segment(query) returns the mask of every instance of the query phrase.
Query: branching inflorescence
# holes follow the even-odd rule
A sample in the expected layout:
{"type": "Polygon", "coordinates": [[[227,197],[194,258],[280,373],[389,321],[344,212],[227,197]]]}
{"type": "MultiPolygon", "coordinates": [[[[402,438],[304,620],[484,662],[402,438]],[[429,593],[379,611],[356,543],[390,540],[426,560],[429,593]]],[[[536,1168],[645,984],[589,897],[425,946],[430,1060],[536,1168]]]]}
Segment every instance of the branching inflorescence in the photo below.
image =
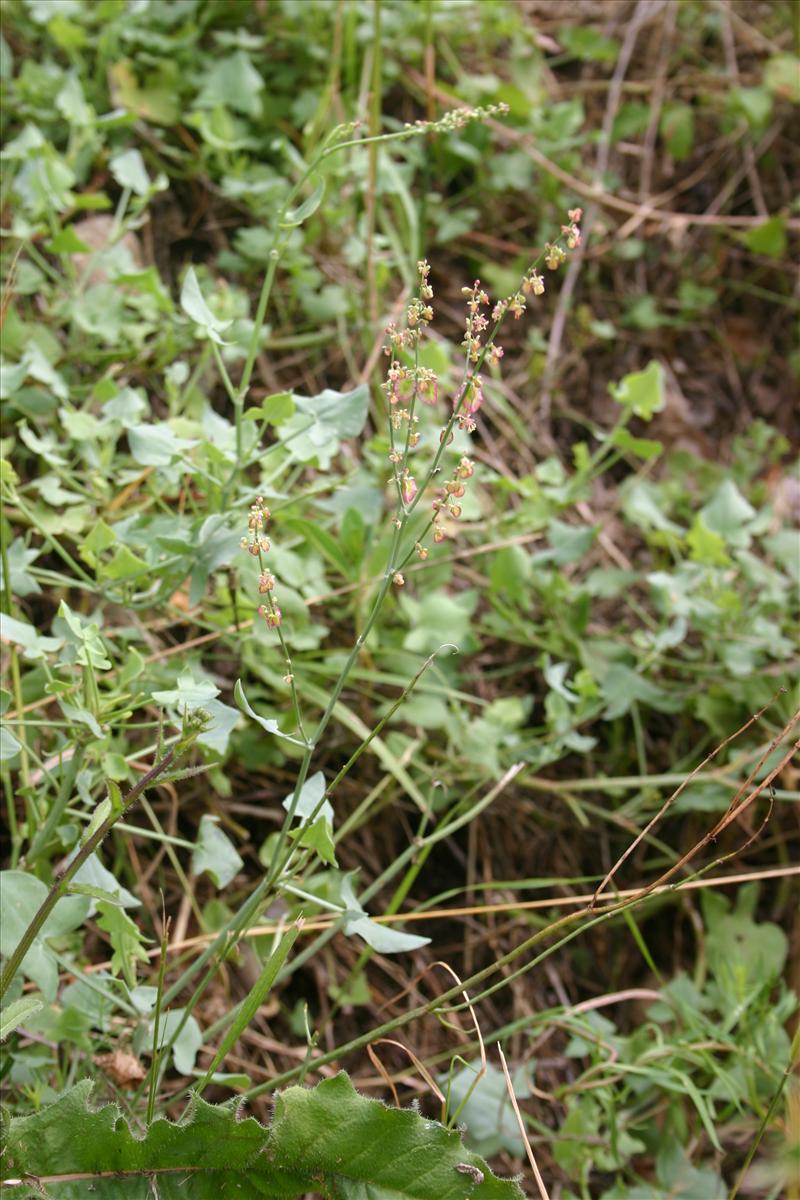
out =
{"type": "MultiPolygon", "coordinates": [[[[388,405],[389,457],[397,500],[393,519],[394,533],[385,580],[401,588],[406,583],[402,568],[414,556],[424,560],[430,555],[425,540],[429,534],[436,545],[449,537],[450,524],[461,519],[466,489],[476,470],[473,460],[460,450],[444,484],[438,483],[445,453],[454,440],[456,427],[469,436],[477,429],[476,415],[484,402],[484,383],[480,372],[485,362],[496,367],[505,354],[496,339],[504,320],[510,313],[517,320],[526,312],[529,298],[541,296],[545,290],[544,276],[537,270],[541,261],[553,272],[581,242],[580,221],[583,210],[576,208],[568,212],[568,223],[561,227],[563,242],[546,243],[544,250],[523,276],[518,289],[493,305],[480,280],[462,289],[467,308],[462,346],[466,356],[461,383],[454,391],[448,415],[439,432],[438,445],[420,483],[412,470],[412,458],[421,441],[419,405],[436,408],[440,399],[440,381],[435,371],[420,362],[421,341],[434,316],[430,266],[426,258],[417,262],[418,289],[407,308],[404,328],[392,322],[387,327],[384,351],[390,362],[382,388],[388,405]],[[432,514],[418,523],[416,530],[408,528],[424,495],[429,494],[432,514]]],[[[264,598],[258,610],[269,628],[277,630],[287,662],[286,682],[293,685],[291,666],[282,632],[282,615],[274,594],[275,579],[263,561],[271,546],[264,530],[271,514],[259,496],[248,515],[248,534],[241,539],[241,546],[259,561],[258,591],[264,598]]]]}
{"type": "MultiPolygon", "coordinates": [[[[527,270],[517,291],[494,304],[488,316],[490,297],[479,280],[461,290],[467,307],[463,345],[466,357],[463,378],[452,399],[452,411],[439,434],[440,446],[423,484],[419,486],[410,466],[411,455],[420,442],[418,403],[433,407],[439,402],[440,382],[434,370],[420,364],[419,348],[424,333],[433,318],[433,289],[430,283],[430,264],[424,259],[417,264],[419,280],[418,294],[408,304],[405,328],[400,329],[393,323],[388,326],[385,354],[391,359],[383,389],[389,408],[388,416],[391,446],[388,458],[394,470],[392,478],[397,490],[400,511],[394,520],[397,527],[407,518],[441,470],[442,450],[452,443],[455,426],[469,435],[477,428],[476,416],[485,398],[480,370],[484,363],[497,366],[505,352],[496,340],[501,324],[510,312],[517,320],[526,310],[529,296],[540,297],[545,291],[544,279],[537,269],[539,259],[527,270]]],[[[462,500],[475,466],[469,457],[461,453],[449,479],[435,490],[429,529],[436,544],[448,537],[445,519],[458,520],[463,512],[462,500]]],[[[558,243],[547,243],[541,257],[549,270],[556,270],[565,260],[568,252],[581,243],[579,224],[583,210],[576,208],[568,213],[569,222],[560,228],[567,248],[558,243]]],[[[414,543],[415,554],[424,559],[429,554],[420,537],[414,543]]],[[[397,571],[393,581],[402,587],[405,578],[397,571]]]]}

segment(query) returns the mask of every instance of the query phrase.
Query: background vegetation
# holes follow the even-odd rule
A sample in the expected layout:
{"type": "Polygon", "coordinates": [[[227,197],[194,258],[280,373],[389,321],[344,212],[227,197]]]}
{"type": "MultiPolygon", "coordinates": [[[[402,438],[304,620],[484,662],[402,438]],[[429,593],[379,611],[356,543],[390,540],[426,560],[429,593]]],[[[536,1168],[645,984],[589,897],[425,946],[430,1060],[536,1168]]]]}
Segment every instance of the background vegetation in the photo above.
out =
{"type": "MultiPolygon", "coordinates": [[[[0,1065],[11,1124],[2,1177],[98,1170],[89,1148],[59,1142],[58,1128],[114,1130],[86,1108],[114,1101],[136,1137],[183,1113],[191,1085],[216,1103],[244,1095],[255,1118],[269,1125],[274,1089],[327,1079],[327,1092],[281,1092],[269,1145],[283,1183],[236,1176],[250,1195],[355,1195],[349,1169],[308,1153],[331,1112],[366,1155],[370,1195],[512,1196],[517,1172],[528,1194],[613,1200],[800,1195],[800,1097],[787,1078],[798,1021],[798,630],[800,571],[796,274],[800,9],[789,0],[574,0],[7,0],[0,49],[3,98],[2,779],[5,801],[2,950],[7,970],[0,1065]],[[439,376],[439,412],[421,409],[421,483],[462,380],[465,285],[505,298],[580,206],[583,238],[522,319],[502,326],[503,359],[482,365],[484,397],[472,435],[454,425],[453,453],[475,462],[459,508],[406,564],[392,556],[392,519],[416,499],[392,481],[383,348],[388,320],[402,328],[422,257],[430,261],[434,317],[427,339],[398,358],[439,376]],[[385,1109],[360,1105],[339,1068],[360,1092],[466,1129],[445,1144],[422,1117],[377,1128],[385,1109]],[[75,854],[83,859],[16,972],[12,952],[75,854]],[[406,1136],[447,1171],[415,1189],[421,1168],[390,1178],[406,1136]],[[240,548],[257,495],[268,505],[270,550],[258,561],[240,548]],[[488,110],[468,124],[442,118],[463,106],[488,110]],[[383,141],[422,120],[438,126],[383,141]],[[268,564],[275,592],[257,591],[268,564]]],[[[180,1163],[265,1133],[227,1108],[199,1107],[180,1163]]],[[[106,1195],[172,1195],[169,1177],[142,1179],[144,1159],[106,1195]]],[[[198,1170],[192,1194],[227,1195],[224,1160],[198,1170]]],[[[84,1196],[87,1182],[61,1182],[49,1194],[84,1196]]]]}

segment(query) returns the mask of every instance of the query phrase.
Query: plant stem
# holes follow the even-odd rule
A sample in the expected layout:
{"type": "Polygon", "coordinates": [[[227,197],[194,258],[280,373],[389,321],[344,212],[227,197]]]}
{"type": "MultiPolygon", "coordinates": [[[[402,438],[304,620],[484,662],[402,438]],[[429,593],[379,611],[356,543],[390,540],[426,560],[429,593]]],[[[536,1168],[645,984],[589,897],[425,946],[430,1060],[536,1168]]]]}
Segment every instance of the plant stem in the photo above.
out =
{"type": "Polygon", "coordinates": [[[75,875],[96,849],[116,822],[157,779],[166,772],[176,759],[178,749],[173,746],[134,786],[122,802],[118,810],[110,814],[86,842],[75,857],[53,883],[39,909],[32,919],[17,947],[10,956],[0,979],[0,1000],[4,995],[17,973],[25,957],[58,901],[66,892],[68,885],[75,875]]]}

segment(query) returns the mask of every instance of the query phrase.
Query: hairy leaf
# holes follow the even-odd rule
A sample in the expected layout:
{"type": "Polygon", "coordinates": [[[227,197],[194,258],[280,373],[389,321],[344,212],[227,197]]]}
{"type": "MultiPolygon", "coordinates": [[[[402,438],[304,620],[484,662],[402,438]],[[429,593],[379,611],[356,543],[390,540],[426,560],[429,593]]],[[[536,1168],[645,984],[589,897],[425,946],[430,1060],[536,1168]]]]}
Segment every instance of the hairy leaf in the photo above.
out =
{"type": "Polygon", "coordinates": [[[6,1178],[28,1176],[42,1180],[53,1199],[132,1200],[151,1195],[149,1177],[162,1200],[224,1200],[237,1196],[298,1198],[309,1192],[334,1200],[521,1200],[522,1193],[516,1183],[497,1179],[479,1156],[464,1149],[460,1134],[411,1110],[391,1109],[356,1092],[346,1074],[341,1073],[308,1090],[296,1085],[277,1095],[273,1123],[268,1130],[252,1117],[240,1121],[231,1106],[214,1106],[194,1097],[178,1124],[158,1118],[138,1141],[114,1104],[93,1111],[89,1105],[92,1083],[84,1080],[55,1103],[30,1116],[13,1119],[8,1129],[3,1167],[6,1178]],[[62,1180],[67,1174],[84,1176],[84,1180],[62,1180]]]}

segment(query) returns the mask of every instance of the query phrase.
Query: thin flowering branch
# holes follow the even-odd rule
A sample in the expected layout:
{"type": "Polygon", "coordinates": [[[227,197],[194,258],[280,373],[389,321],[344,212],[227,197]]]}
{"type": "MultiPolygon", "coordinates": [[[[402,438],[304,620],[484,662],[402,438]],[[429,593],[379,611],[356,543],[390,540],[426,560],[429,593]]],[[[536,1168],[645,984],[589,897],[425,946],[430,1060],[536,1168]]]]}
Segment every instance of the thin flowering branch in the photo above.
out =
{"type": "Polygon", "coordinates": [[[283,616],[274,594],[275,578],[271,571],[265,566],[264,557],[271,550],[271,541],[264,531],[271,514],[260,495],[251,507],[248,516],[248,534],[239,539],[241,548],[259,560],[258,592],[265,600],[258,608],[258,615],[264,618],[268,629],[277,631],[286,666],[285,683],[289,686],[298,730],[303,740],[307,742],[307,737],[304,729],[290,653],[281,628],[283,616]]]}
{"type": "MultiPolygon", "coordinates": [[[[419,286],[417,295],[409,303],[405,328],[389,325],[385,352],[391,361],[383,388],[387,402],[390,445],[389,457],[398,498],[387,562],[382,580],[361,631],[343,665],[312,738],[305,738],[307,748],[300,764],[293,796],[275,846],[265,880],[258,890],[259,897],[282,878],[292,853],[285,853],[288,834],[315,751],[332,716],[346,682],[392,586],[405,586],[404,566],[415,555],[422,560],[430,554],[422,539],[432,530],[434,543],[448,536],[441,519],[458,520],[462,514],[462,501],[475,464],[463,453],[433,501],[433,511],[407,544],[405,536],[419,502],[441,469],[442,459],[452,440],[456,424],[467,433],[475,429],[475,416],[484,399],[480,370],[488,354],[497,362],[503,351],[494,342],[508,310],[518,317],[525,310],[527,294],[540,295],[544,286],[534,264],[522,279],[520,290],[492,310],[492,329],[482,310],[491,302],[477,280],[468,291],[468,312],[465,334],[466,363],[464,377],[458,388],[432,460],[419,485],[409,462],[420,441],[416,401],[435,405],[438,399],[438,382],[434,372],[420,365],[419,350],[422,337],[433,316],[433,291],[429,279],[430,267],[425,259],[418,263],[419,286]],[[413,367],[404,361],[413,354],[413,367]]],[[[282,616],[274,595],[275,579],[262,562],[271,545],[263,529],[270,514],[259,497],[251,509],[247,534],[241,545],[260,561],[259,592],[266,598],[259,611],[269,626],[277,631],[287,664],[286,682],[290,685],[299,724],[300,718],[290,660],[281,629],[282,616]]],[[[570,237],[579,236],[575,217],[570,213],[570,237]]],[[[549,245],[541,257],[553,250],[549,245]]]]}
{"type": "MultiPolygon", "coordinates": [[[[399,329],[395,322],[387,327],[387,342],[384,349],[390,361],[383,389],[387,399],[390,442],[389,457],[398,498],[398,509],[393,522],[397,533],[404,532],[409,520],[441,468],[442,458],[453,440],[455,427],[470,435],[477,427],[476,416],[485,400],[481,370],[486,361],[497,366],[505,352],[495,339],[509,312],[518,320],[526,311],[529,297],[540,297],[545,291],[544,279],[537,268],[542,260],[550,270],[555,270],[566,260],[567,252],[581,244],[580,220],[583,212],[578,207],[568,212],[568,223],[560,227],[567,249],[558,242],[548,243],[522,278],[518,289],[491,307],[491,322],[485,311],[491,302],[479,279],[462,289],[467,309],[462,347],[465,351],[464,376],[452,399],[452,411],[439,436],[439,446],[421,484],[410,466],[410,455],[420,442],[419,419],[415,409],[417,400],[436,406],[439,391],[436,373],[419,365],[420,342],[433,316],[430,267],[426,259],[418,262],[419,287],[417,296],[408,304],[405,328],[399,329]],[[402,449],[398,435],[404,426],[406,431],[402,449]],[[402,360],[413,352],[414,366],[402,360]]],[[[436,489],[432,503],[433,517],[413,539],[413,549],[402,553],[387,573],[397,587],[405,583],[401,569],[415,553],[421,558],[428,553],[422,540],[432,528],[433,541],[438,544],[448,536],[444,520],[457,521],[463,514],[462,500],[475,465],[465,454],[442,486],[436,489]]]]}
{"type": "MultiPolygon", "coordinates": [[[[424,260],[419,264],[420,286],[412,321],[402,333],[392,326],[387,332],[390,369],[385,387],[389,412],[390,456],[398,498],[386,568],[360,632],[342,666],[312,737],[304,736],[305,750],[298,768],[294,792],[264,876],[240,912],[168,991],[164,1002],[171,1002],[213,956],[222,961],[236,944],[272,888],[282,878],[287,864],[286,843],[315,751],[334,714],[339,698],[392,586],[404,584],[402,569],[414,554],[423,559],[430,553],[422,540],[432,528],[435,542],[447,536],[437,518],[443,512],[441,503],[404,546],[405,534],[428,487],[441,470],[441,463],[460,417],[468,429],[483,399],[480,371],[487,356],[496,361],[503,356],[495,340],[508,310],[518,317],[525,311],[527,295],[540,296],[544,290],[543,278],[536,271],[538,259],[524,276],[519,291],[492,309],[493,327],[477,349],[477,359],[469,358],[450,414],[440,434],[438,446],[420,484],[412,473],[409,459],[420,439],[414,408],[418,399],[434,407],[438,401],[438,382],[434,373],[420,368],[419,339],[432,315],[429,267],[424,260]],[[400,357],[400,350],[414,351],[414,365],[411,373],[400,357]],[[404,424],[407,433],[404,442],[394,436],[404,424]]],[[[269,515],[258,500],[248,522],[248,536],[242,539],[243,547],[260,562],[259,587],[264,587],[265,611],[281,613],[273,596],[275,586],[262,558],[270,549],[263,527],[269,515]]],[[[265,313],[283,242],[277,232],[270,253],[270,262],[257,307],[253,337],[237,395],[239,407],[247,393],[265,313]]],[[[351,145],[394,140],[397,133],[348,142],[336,141],[353,129],[337,130],[292,190],[279,215],[279,222],[314,170],[326,155],[351,145]]],[[[474,464],[463,454],[438,499],[454,518],[453,508],[460,503],[459,489],[474,474],[474,464]]],[[[406,137],[461,125],[491,114],[491,109],[450,113],[440,123],[423,123],[403,132],[406,137]]],[[[280,615],[274,626],[282,646],[298,724],[302,728],[290,657],[284,640],[280,615]]],[[[565,236],[568,246],[578,244],[580,211],[572,210],[565,236]]],[[[472,324],[469,336],[479,339],[486,330],[472,324]]],[[[205,981],[214,974],[213,965],[205,981]]]]}

